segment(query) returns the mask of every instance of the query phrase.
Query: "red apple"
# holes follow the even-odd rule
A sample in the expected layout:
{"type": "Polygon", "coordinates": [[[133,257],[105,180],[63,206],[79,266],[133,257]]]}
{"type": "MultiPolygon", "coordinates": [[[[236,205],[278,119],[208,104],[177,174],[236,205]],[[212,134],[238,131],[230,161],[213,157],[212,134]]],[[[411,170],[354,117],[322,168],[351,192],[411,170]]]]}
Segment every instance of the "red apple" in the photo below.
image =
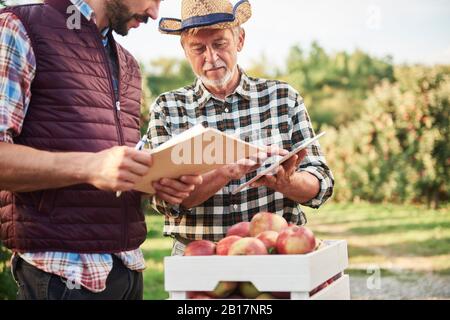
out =
{"type": "Polygon", "coordinates": [[[277,241],[276,247],[278,254],[305,254],[310,252],[314,250],[316,243],[315,238],[313,232],[309,229],[305,227],[299,226],[295,226],[284,229],[279,235],[277,241]]]}
{"type": "Polygon", "coordinates": [[[188,292],[187,294],[187,298],[190,299],[210,299],[212,298],[205,293],[203,292],[188,292]]]}
{"type": "Polygon", "coordinates": [[[271,295],[278,299],[290,299],[290,292],[271,292],[271,295]]]}
{"type": "Polygon", "coordinates": [[[233,243],[229,250],[228,255],[267,255],[268,253],[266,248],[264,244],[261,240],[254,238],[246,237],[248,238],[243,238],[233,243]]]}
{"type": "Polygon", "coordinates": [[[207,240],[198,240],[192,242],[187,245],[184,254],[184,256],[205,256],[214,255],[216,246],[215,243],[207,240]]]}
{"type": "Polygon", "coordinates": [[[272,231],[280,232],[283,228],[287,227],[288,223],[282,216],[268,212],[260,212],[254,216],[251,220],[250,225],[250,236],[255,237],[262,232],[271,230],[272,231]]]}
{"type": "Polygon", "coordinates": [[[236,300],[241,300],[245,299],[244,297],[237,294],[233,294],[229,296],[225,299],[236,300]]]}
{"type": "Polygon", "coordinates": [[[254,299],[262,293],[250,282],[241,282],[239,286],[239,291],[242,295],[244,297],[248,299],[254,299]]]}
{"type": "Polygon", "coordinates": [[[327,281],[328,285],[332,284],[334,282],[339,279],[342,275],[342,273],[338,273],[338,274],[334,276],[327,281]]]}
{"type": "Polygon", "coordinates": [[[235,282],[228,282],[222,281],[224,282],[219,282],[219,283],[213,291],[207,292],[207,293],[210,297],[218,299],[223,298],[225,298],[232,294],[236,289],[239,283],[235,282]]]}
{"type": "Polygon", "coordinates": [[[329,285],[327,284],[329,283],[325,282],[323,283],[314,289],[308,294],[311,296],[312,296],[317,293],[329,285]]]}
{"type": "Polygon", "coordinates": [[[242,237],[247,237],[251,234],[249,234],[250,222],[242,222],[238,223],[229,228],[226,235],[227,237],[229,236],[236,235],[242,237]]]}
{"type": "Polygon", "coordinates": [[[265,245],[269,253],[274,253],[275,250],[276,252],[276,244],[278,236],[279,235],[278,232],[269,230],[270,231],[265,231],[259,234],[256,238],[262,241],[265,245]]]}
{"type": "Polygon", "coordinates": [[[263,293],[261,294],[254,299],[261,300],[269,300],[274,299],[276,298],[269,293],[263,293]]]}
{"type": "Polygon", "coordinates": [[[225,238],[224,238],[217,243],[216,250],[216,254],[219,255],[228,255],[229,248],[230,248],[233,243],[241,239],[242,239],[242,237],[234,235],[233,236],[229,236],[225,238]]]}

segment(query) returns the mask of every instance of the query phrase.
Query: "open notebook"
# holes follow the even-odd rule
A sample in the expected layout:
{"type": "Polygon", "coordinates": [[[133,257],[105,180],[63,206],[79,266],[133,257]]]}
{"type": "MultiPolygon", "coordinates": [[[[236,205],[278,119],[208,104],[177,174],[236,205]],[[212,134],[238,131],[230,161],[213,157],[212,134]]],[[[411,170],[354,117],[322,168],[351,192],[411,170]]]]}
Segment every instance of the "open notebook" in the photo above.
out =
{"type": "Polygon", "coordinates": [[[221,167],[227,164],[235,163],[241,159],[254,157],[259,153],[264,151],[263,148],[252,145],[234,136],[229,135],[212,128],[206,128],[202,125],[197,125],[172,138],[172,139],[149,151],[153,156],[153,164],[149,171],[149,173],[138,182],[135,189],[142,192],[150,194],[154,194],[155,190],[152,186],[152,182],[165,178],[177,179],[184,175],[201,175],[221,167]]]}

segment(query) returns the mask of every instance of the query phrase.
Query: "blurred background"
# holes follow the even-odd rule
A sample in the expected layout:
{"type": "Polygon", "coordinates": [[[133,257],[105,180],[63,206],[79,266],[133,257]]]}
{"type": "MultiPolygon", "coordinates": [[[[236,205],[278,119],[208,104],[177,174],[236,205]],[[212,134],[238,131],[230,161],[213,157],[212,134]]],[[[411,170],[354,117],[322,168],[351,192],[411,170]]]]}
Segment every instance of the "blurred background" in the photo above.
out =
{"type": "MultiPolygon", "coordinates": [[[[252,0],[253,16],[244,26],[247,35],[244,49],[239,58],[240,64],[250,76],[286,80],[303,96],[316,131],[328,131],[321,144],[336,181],[334,197],[317,211],[306,207],[310,228],[322,239],[346,239],[349,244],[350,268],[352,295],[354,299],[450,299],[450,209],[449,200],[450,132],[450,2],[443,0],[356,1],[252,0]]],[[[194,76],[184,56],[178,37],[158,34],[156,22],[152,21],[118,40],[126,48],[140,61],[143,74],[142,132],[146,130],[151,104],[160,93],[192,83],[194,76]]],[[[170,254],[171,240],[162,238],[163,218],[148,211],[148,239],[142,246],[148,265],[145,275],[145,299],[163,299],[168,297],[163,288],[163,257],[170,254]]],[[[16,290],[9,274],[8,252],[0,246],[0,299],[13,298],[16,290]]],[[[160,17],[180,17],[181,0],[167,0],[161,3],[160,17]]],[[[28,3],[34,1],[16,1],[16,3],[28,3]]]]}

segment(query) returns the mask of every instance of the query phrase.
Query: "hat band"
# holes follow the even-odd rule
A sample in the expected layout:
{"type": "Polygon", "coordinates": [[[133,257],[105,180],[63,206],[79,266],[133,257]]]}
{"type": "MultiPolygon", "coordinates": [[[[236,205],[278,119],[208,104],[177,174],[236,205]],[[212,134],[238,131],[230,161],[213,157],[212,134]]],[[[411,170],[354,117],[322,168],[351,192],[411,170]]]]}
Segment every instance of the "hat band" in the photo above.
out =
{"type": "Polygon", "coordinates": [[[228,22],[232,22],[235,20],[235,16],[233,14],[225,13],[213,13],[215,14],[210,14],[203,16],[195,16],[182,21],[178,19],[174,19],[166,18],[161,19],[160,26],[164,20],[170,20],[177,21],[181,22],[181,28],[177,29],[160,28],[161,31],[168,32],[176,33],[181,32],[187,29],[212,25],[220,23],[228,22]]]}
{"type": "Polygon", "coordinates": [[[235,16],[233,14],[223,13],[214,13],[216,14],[211,14],[204,16],[195,16],[188,19],[182,22],[182,29],[193,28],[191,27],[200,26],[205,26],[226,22],[231,22],[235,20],[235,16]]]}

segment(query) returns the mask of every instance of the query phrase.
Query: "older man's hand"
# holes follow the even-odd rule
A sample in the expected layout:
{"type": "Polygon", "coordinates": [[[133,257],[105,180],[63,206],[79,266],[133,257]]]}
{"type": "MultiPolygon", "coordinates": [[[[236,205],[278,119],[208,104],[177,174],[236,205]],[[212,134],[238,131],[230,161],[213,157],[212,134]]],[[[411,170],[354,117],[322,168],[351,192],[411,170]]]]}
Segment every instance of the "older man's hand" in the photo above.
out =
{"type": "Polygon", "coordinates": [[[185,199],[189,197],[191,193],[195,190],[195,188],[203,183],[203,179],[202,176],[184,176],[177,180],[173,179],[164,178],[157,182],[153,182],[153,186],[156,192],[156,196],[160,199],[165,201],[173,205],[178,205],[182,203],[185,199]]]}
{"type": "Polygon", "coordinates": [[[263,150],[254,156],[248,159],[242,159],[237,162],[238,163],[227,165],[217,170],[217,174],[230,180],[236,180],[240,179],[247,174],[259,168],[262,164],[269,156],[278,155],[284,155],[288,153],[286,150],[282,149],[275,145],[267,147],[263,150]]]}
{"type": "Polygon", "coordinates": [[[258,187],[265,186],[271,189],[281,192],[289,188],[292,178],[296,172],[299,165],[303,161],[307,154],[307,150],[302,150],[278,167],[278,170],[275,175],[267,175],[261,178],[252,184],[251,187],[258,187]]]}

